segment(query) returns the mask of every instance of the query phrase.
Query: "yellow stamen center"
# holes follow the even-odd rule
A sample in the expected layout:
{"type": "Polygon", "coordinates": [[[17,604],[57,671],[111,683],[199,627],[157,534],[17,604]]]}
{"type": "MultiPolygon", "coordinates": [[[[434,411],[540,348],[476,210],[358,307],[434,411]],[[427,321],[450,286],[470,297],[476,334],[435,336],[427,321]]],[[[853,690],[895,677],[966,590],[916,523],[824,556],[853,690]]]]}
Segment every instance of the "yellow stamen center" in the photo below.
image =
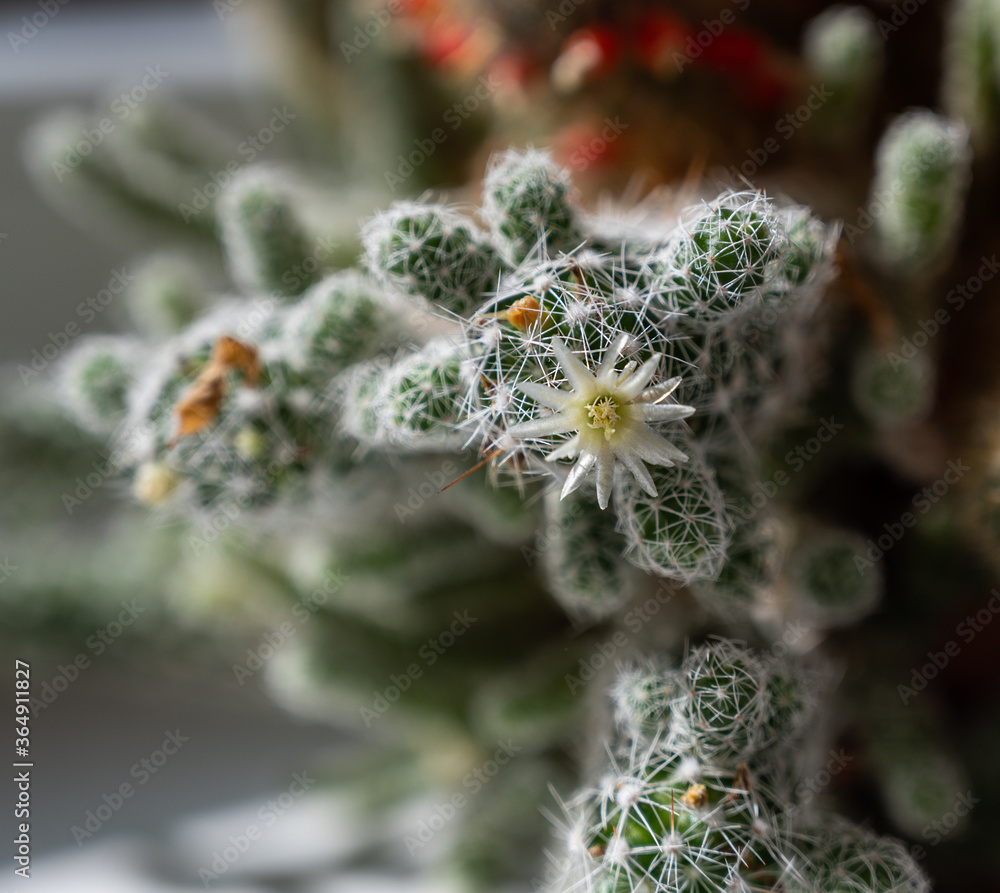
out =
{"type": "Polygon", "coordinates": [[[615,425],[621,419],[617,411],[619,405],[611,396],[603,396],[598,398],[592,403],[586,406],[590,418],[589,427],[593,429],[604,428],[605,439],[610,440],[616,430],[615,425]]]}

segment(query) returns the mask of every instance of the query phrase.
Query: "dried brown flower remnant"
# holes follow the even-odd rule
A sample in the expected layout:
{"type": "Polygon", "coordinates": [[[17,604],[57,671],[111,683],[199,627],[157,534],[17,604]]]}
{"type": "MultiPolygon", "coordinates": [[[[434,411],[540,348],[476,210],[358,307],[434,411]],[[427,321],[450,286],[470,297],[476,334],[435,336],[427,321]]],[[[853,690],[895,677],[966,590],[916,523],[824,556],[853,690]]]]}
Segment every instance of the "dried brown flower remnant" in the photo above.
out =
{"type": "Polygon", "coordinates": [[[690,786],[681,799],[684,804],[693,808],[698,808],[706,805],[708,801],[707,787],[702,784],[695,784],[690,786]]]}
{"type": "Polygon", "coordinates": [[[749,792],[752,786],[752,782],[748,765],[742,761],[736,768],[732,786],[733,790],[726,795],[727,802],[734,802],[747,792],[749,792]]]}
{"type": "Polygon", "coordinates": [[[248,386],[253,387],[258,383],[260,369],[257,349],[252,345],[246,344],[228,336],[222,336],[215,342],[209,365],[216,364],[223,366],[227,372],[231,369],[239,371],[243,374],[248,386]]]}
{"type": "Polygon", "coordinates": [[[260,370],[257,348],[227,336],[222,336],[215,341],[208,363],[195,380],[180,396],[174,410],[177,422],[176,432],[169,445],[171,449],[182,438],[203,430],[216,419],[227,391],[226,375],[234,370],[242,374],[247,385],[253,388],[258,383],[260,370]]]}

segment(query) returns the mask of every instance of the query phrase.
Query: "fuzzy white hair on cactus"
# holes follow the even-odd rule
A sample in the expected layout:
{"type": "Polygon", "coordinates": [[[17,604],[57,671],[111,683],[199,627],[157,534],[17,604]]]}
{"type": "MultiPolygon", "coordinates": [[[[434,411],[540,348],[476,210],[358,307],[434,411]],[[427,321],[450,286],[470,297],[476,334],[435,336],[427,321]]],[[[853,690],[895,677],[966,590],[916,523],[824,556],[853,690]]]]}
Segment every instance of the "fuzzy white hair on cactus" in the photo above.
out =
{"type": "Polygon", "coordinates": [[[694,407],[662,402],[681,384],[679,376],[654,386],[648,386],[660,364],[663,354],[654,354],[641,365],[630,360],[620,372],[615,367],[629,337],[623,332],[607,350],[596,372],[592,372],[557,336],[551,340],[552,349],[572,390],[552,388],[535,382],[517,382],[516,387],[532,400],[553,410],[552,414],[516,424],[507,431],[512,436],[523,439],[534,439],[575,432],[574,436],[547,455],[547,461],[578,457],[564,485],[561,496],[565,497],[579,486],[591,470],[595,468],[598,500],[601,509],[606,509],[610,498],[616,460],[632,473],[641,487],[654,498],[658,493],[644,462],[670,467],[689,458],[648,424],[675,421],[695,413],[694,407]]]}

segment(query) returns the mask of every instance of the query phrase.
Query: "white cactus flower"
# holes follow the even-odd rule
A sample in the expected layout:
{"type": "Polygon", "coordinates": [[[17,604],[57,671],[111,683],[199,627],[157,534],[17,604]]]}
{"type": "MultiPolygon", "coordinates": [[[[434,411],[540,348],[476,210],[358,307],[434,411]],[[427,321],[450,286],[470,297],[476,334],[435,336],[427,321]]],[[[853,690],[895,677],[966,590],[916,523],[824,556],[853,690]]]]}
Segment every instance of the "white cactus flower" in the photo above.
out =
{"type": "Polygon", "coordinates": [[[566,481],[561,494],[563,498],[576,489],[591,470],[595,468],[598,499],[601,509],[606,509],[610,497],[616,459],[630,471],[644,490],[655,498],[657,490],[644,462],[667,466],[686,461],[688,457],[647,424],[685,419],[695,411],[691,406],[661,403],[678,387],[681,379],[676,377],[654,387],[647,387],[659,367],[663,354],[654,354],[640,366],[632,360],[618,373],[614,368],[629,337],[623,333],[609,348],[595,374],[557,336],[551,340],[553,351],[572,390],[559,389],[532,382],[517,382],[516,387],[534,401],[555,411],[551,415],[512,425],[508,433],[521,439],[536,439],[572,432],[576,434],[546,456],[547,461],[579,457],[566,481]]]}

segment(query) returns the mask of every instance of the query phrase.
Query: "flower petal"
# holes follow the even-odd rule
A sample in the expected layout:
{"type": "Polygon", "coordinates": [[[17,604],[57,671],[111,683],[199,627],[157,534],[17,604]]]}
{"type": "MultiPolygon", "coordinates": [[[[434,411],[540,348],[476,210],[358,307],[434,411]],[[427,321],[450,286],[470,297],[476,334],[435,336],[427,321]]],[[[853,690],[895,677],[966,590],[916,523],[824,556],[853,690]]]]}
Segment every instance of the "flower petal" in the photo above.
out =
{"type": "Polygon", "coordinates": [[[637,420],[622,433],[621,444],[622,451],[629,450],[645,461],[660,465],[671,466],[678,462],[686,461],[688,457],[663,437],[649,428],[642,422],[637,420]]]}
{"type": "Polygon", "coordinates": [[[580,457],[567,478],[561,493],[561,498],[564,498],[578,487],[594,465],[597,459],[597,454],[585,451],[580,457]]]}
{"type": "Polygon", "coordinates": [[[627,333],[621,333],[618,337],[607,350],[597,371],[593,376],[598,382],[602,382],[609,374],[613,373],[615,364],[620,356],[629,337],[627,333]]]}
{"type": "Polygon", "coordinates": [[[536,419],[519,423],[509,428],[507,433],[518,438],[535,438],[558,434],[567,433],[578,429],[578,422],[569,415],[562,413],[553,413],[553,414],[536,419]]]}
{"type": "Polygon", "coordinates": [[[663,404],[655,403],[649,404],[639,403],[630,405],[630,416],[635,419],[643,421],[672,421],[689,417],[696,411],[694,407],[677,404],[663,404]]]}
{"type": "Polygon", "coordinates": [[[527,396],[537,402],[549,408],[556,410],[563,410],[574,402],[574,395],[570,392],[559,389],[551,388],[535,382],[517,382],[516,387],[527,396]]]}
{"type": "Polygon", "coordinates": [[[551,452],[544,458],[549,462],[564,458],[572,458],[578,455],[581,438],[579,432],[571,438],[562,445],[551,452]]]}
{"type": "Polygon", "coordinates": [[[633,475],[640,486],[646,493],[652,497],[658,496],[655,484],[648,470],[642,460],[632,453],[624,450],[619,450],[614,454],[633,475]]]}
{"type": "Polygon", "coordinates": [[[573,391],[579,392],[578,396],[588,395],[595,390],[595,380],[593,375],[584,363],[571,352],[560,337],[553,337],[552,344],[554,354],[573,391]]]}
{"type": "Polygon", "coordinates": [[[616,376],[611,376],[613,388],[617,388],[620,382],[627,380],[635,370],[638,365],[636,361],[633,360],[628,362],[616,376]]]}
{"type": "Polygon", "coordinates": [[[618,389],[625,401],[631,401],[641,394],[657,370],[663,354],[654,354],[624,381],[619,381],[618,389]]]}
{"type": "Polygon", "coordinates": [[[602,510],[606,509],[611,495],[615,464],[615,456],[608,443],[603,443],[597,457],[596,468],[596,481],[598,501],[599,506],[602,510]]]}
{"type": "Polygon", "coordinates": [[[680,376],[676,376],[661,384],[657,385],[642,392],[631,401],[634,403],[654,403],[664,399],[672,393],[678,387],[682,380],[680,376]]]}

